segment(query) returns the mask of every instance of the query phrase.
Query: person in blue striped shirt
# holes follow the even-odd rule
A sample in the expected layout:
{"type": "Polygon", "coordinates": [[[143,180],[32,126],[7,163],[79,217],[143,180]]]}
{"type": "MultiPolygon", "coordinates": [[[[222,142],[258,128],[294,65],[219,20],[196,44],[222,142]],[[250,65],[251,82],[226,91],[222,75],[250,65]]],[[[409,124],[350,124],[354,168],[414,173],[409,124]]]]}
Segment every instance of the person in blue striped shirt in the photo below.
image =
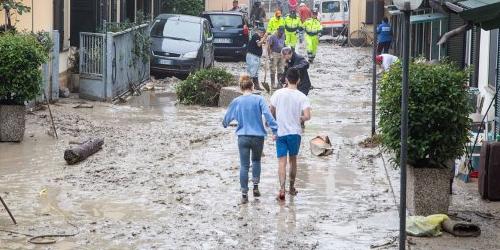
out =
{"type": "Polygon", "coordinates": [[[250,162],[250,158],[252,164],[253,196],[258,198],[260,194],[258,186],[260,180],[261,166],[261,159],[265,137],[268,135],[263,122],[263,115],[273,134],[274,140],[278,130],[278,126],[270,111],[269,107],[265,100],[262,96],[253,94],[254,88],[253,83],[249,75],[242,75],[240,78],[240,87],[243,95],[233,100],[230,104],[224,118],[223,123],[224,128],[227,128],[232,121],[237,121],[236,133],[238,136],[238,144],[240,160],[240,183],[242,194],[242,198],[241,203],[244,204],[248,203],[248,193],[249,189],[248,185],[250,162]]]}

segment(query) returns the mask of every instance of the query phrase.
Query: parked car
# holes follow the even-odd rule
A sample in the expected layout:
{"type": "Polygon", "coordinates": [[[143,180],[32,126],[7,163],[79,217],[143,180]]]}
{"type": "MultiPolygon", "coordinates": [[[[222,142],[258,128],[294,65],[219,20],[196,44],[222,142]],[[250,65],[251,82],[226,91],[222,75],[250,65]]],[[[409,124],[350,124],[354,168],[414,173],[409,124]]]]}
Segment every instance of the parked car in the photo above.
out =
{"type": "Polygon", "coordinates": [[[150,34],[152,41],[151,54],[151,72],[168,73],[176,75],[186,76],[199,69],[211,67],[214,62],[214,55],[213,36],[209,23],[206,19],[192,16],[168,14],[162,14],[155,18],[151,28],[150,34]]]}
{"type": "Polygon", "coordinates": [[[246,55],[249,38],[249,29],[246,14],[241,12],[217,12],[210,11],[202,13],[202,16],[208,20],[212,29],[214,36],[215,57],[229,57],[239,59],[244,58],[246,55]]]}

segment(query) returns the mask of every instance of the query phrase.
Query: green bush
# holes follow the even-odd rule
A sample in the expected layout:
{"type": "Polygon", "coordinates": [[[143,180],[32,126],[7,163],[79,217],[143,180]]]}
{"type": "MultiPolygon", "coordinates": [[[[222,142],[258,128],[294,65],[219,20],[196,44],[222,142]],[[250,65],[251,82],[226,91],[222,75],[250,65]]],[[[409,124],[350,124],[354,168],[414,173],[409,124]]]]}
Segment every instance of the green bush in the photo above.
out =
{"type": "Polygon", "coordinates": [[[164,1],[163,4],[162,8],[162,12],[166,13],[177,14],[183,14],[187,15],[198,16],[203,12],[204,8],[204,1],[202,0],[171,0],[167,1],[164,1]]]}
{"type": "Polygon", "coordinates": [[[40,93],[42,78],[40,66],[47,61],[48,57],[47,48],[37,40],[37,37],[32,34],[19,34],[7,33],[0,36],[0,104],[23,104],[27,101],[33,100],[40,93]]]}
{"type": "MultiPolygon", "coordinates": [[[[432,64],[420,61],[411,63],[409,77],[409,117],[408,162],[415,167],[434,167],[443,166],[445,162],[464,155],[465,144],[469,141],[468,132],[472,124],[468,114],[473,110],[468,101],[468,93],[466,85],[468,80],[469,70],[461,70],[454,64],[447,62],[432,64]]],[[[380,118],[379,125],[384,148],[393,154],[392,162],[398,165],[400,158],[400,137],[402,65],[398,62],[383,77],[380,84],[380,118]]]]}
{"type": "Polygon", "coordinates": [[[217,68],[212,68],[210,69],[203,69],[191,75],[185,80],[180,83],[175,87],[178,99],[183,104],[191,105],[196,104],[206,106],[217,106],[219,100],[220,90],[224,87],[230,86],[235,77],[223,69],[217,68]]]}

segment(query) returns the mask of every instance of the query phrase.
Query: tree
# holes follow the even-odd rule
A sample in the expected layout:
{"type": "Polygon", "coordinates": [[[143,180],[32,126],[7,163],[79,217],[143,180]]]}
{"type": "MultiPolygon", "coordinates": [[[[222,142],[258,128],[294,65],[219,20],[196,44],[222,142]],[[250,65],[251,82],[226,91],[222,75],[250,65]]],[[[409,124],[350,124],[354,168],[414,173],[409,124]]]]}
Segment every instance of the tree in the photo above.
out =
{"type": "Polygon", "coordinates": [[[182,14],[195,16],[199,16],[204,9],[204,0],[166,0],[168,1],[163,1],[162,8],[162,12],[166,13],[177,14],[182,14]]]}
{"type": "Polygon", "coordinates": [[[11,29],[13,28],[12,21],[12,15],[13,13],[17,13],[18,15],[22,15],[23,13],[31,11],[31,8],[25,5],[20,1],[16,0],[0,0],[0,10],[3,10],[5,14],[5,30],[11,29]]]}

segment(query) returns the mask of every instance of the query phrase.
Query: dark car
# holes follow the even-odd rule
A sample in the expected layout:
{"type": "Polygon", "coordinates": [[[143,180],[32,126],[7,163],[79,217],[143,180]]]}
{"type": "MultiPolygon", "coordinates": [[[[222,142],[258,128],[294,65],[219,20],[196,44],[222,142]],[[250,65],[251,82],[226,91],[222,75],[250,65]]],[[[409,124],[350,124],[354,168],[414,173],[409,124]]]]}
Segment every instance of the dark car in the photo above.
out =
{"type": "Polygon", "coordinates": [[[245,57],[249,40],[249,29],[245,13],[239,12],[204,12],[201,16],[207,19],[210,23],[214,36],[215,56],[219,58],[222,57],[228,57],[240,59],[245,57]]]}
{"type": "Polygon", "coordinates": [[[211,31],[209,22],[203,18],[183,15],[163,14],[154,19],[150,33],[152,41],[151,72],[168,73],[178,75],[185,76],[199,69],[211,67],[214,61],[214,56],[213,35],[211,31]]]}

